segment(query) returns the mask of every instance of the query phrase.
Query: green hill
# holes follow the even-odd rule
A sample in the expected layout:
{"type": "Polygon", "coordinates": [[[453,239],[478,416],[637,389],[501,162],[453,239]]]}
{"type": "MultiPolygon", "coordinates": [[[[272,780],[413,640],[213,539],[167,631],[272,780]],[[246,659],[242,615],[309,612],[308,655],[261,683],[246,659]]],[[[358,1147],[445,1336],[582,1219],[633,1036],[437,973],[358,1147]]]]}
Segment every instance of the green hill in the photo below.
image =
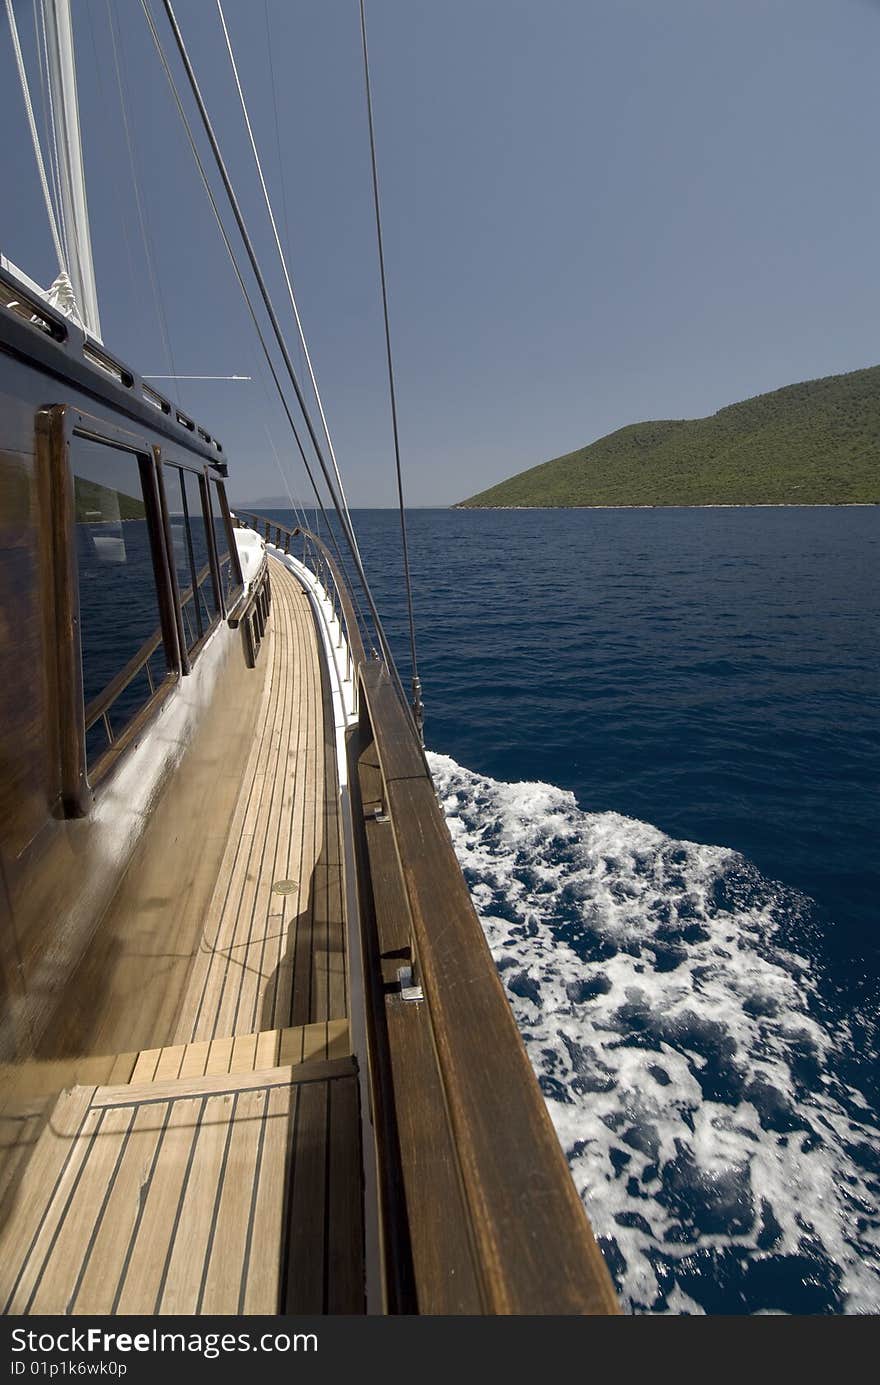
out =
{"type": "Polygon", "coordinates": [[[653,421],[626,426],[580,449],[524,471],[460,503],[464,507],[550,507],[656,505],[877,503],[880,499],[880,366],[800,383],[723,408],[709,418],[653,421]]]}
{"type": "Polygon", "coordinates": [[[119,520],[144,519],[146,515],[145,505],[140,498],[112,490],[96,482],[75,476],[75,505],[76,521],[81,523],[114,522],[119,520]]]}

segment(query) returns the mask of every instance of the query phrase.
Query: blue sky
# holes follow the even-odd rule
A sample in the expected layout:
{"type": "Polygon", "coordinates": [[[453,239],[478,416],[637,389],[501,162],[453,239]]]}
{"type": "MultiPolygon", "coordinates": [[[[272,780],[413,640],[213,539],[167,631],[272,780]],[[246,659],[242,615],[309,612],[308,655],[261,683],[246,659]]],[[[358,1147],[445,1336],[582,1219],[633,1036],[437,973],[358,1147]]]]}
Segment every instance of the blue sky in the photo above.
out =
{"type": "MultiPolygon", "coordinates": [[[[368,0],[368,20],[407,499],[411,504],[446,504],[639,418],[695,416],[796,380],[859,368],[880,361],[880,170],[875,152],[880,121],[880,5],[873,0],[463,0],[368,0]]],[[[287,222],[293,280],[352,504],[385,505],[395,499],[356,0],[227,0],[224,6],[277,212],[287,222]],[[277,100],[273,102],[267,43],[271,43],[277,100]]],[[[73,0],[93,240],[105,342],[142,373],[171,371],[159,323],[164,311],[175,369],[182,373],[256,373],[258,351],[136,0],[113,0],[140,183],[162,300],[158,305],[145,262],[110,44],[107,0],[73,0]]],[[[287,463],[296,492],[307,493],[279,410],[256,379],[252,384],[181,384],[180,402],[224,440],[231,462],[233,496],[243,500],[282,492],[265,425],[287,463]]],[[[0,33],[0,109],[3,186],[0,249],[36,279],[51,282],[54,265],[4,19],[0,33]]],[[[176,9],[280,309],[285,302],[213,2],[178,0],[176,9]]],[[[27,51],[34,45],[31,0],[15,0],[27,51]]],[[[169,55],[173,45],[159,0],[150,0],[169,55]]]]}

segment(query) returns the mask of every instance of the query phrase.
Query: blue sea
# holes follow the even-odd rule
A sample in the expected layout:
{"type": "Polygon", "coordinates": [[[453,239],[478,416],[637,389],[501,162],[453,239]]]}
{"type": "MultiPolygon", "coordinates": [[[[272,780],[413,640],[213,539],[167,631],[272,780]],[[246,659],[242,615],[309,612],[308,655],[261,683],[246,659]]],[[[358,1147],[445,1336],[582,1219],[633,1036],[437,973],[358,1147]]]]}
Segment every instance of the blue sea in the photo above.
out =
{"type": "MultiPolygon", "coordinates": [[[[880,1135],[878,1131],[878,883],[880,511],[873,508],[722,508],[701,510],[411,511],[408,518],[429,757],[458,855],[573,1175],[627,1310],[652,1313],[860,1313],[880,1311],[880,1135]]],[[[408,659],[396,513],[354,512],[364,560],[406,682],[408,659]]]]}

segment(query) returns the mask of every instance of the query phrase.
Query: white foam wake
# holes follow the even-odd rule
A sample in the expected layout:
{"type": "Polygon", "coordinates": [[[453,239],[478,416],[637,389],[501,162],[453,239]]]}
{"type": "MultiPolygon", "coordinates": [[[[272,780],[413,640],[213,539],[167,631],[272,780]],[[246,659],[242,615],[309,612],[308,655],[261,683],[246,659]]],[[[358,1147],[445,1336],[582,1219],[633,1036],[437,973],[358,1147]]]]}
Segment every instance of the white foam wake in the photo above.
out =
{"type": "Polygon", "coordinates": [[[616,814],[583,812],[571,794],[544,783],[507,784],[474,774],[443,755],[428,756],[462,867],[580,1193],[628,1307],[638,1311],[741,1311],[880,1311],[880,1225],[877,1214],[877,1131],[862,1095],[838,1077],[836,1057],[850,1040],[846,1026],[823,1019],[811,966],[791,945],[809,926],[808,902],[767,880],[732,850],[673,840],[652,826],[616,814]]]}

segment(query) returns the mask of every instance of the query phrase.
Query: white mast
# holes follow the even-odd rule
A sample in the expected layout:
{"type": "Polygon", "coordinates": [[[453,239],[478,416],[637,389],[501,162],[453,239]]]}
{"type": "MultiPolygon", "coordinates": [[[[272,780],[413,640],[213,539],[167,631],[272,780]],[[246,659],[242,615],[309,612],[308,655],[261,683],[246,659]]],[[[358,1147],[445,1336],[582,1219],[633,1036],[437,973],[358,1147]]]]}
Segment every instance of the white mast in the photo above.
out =
{"type": "Polygon", "coordinates": [[[52,118],[58,157],[60,187],[69,275],[80,316],[89,334],[100,341],[101,331],[93,264],[78,107],[70,0],[43,0],[49,77],[53,94],[52,118]]]}

